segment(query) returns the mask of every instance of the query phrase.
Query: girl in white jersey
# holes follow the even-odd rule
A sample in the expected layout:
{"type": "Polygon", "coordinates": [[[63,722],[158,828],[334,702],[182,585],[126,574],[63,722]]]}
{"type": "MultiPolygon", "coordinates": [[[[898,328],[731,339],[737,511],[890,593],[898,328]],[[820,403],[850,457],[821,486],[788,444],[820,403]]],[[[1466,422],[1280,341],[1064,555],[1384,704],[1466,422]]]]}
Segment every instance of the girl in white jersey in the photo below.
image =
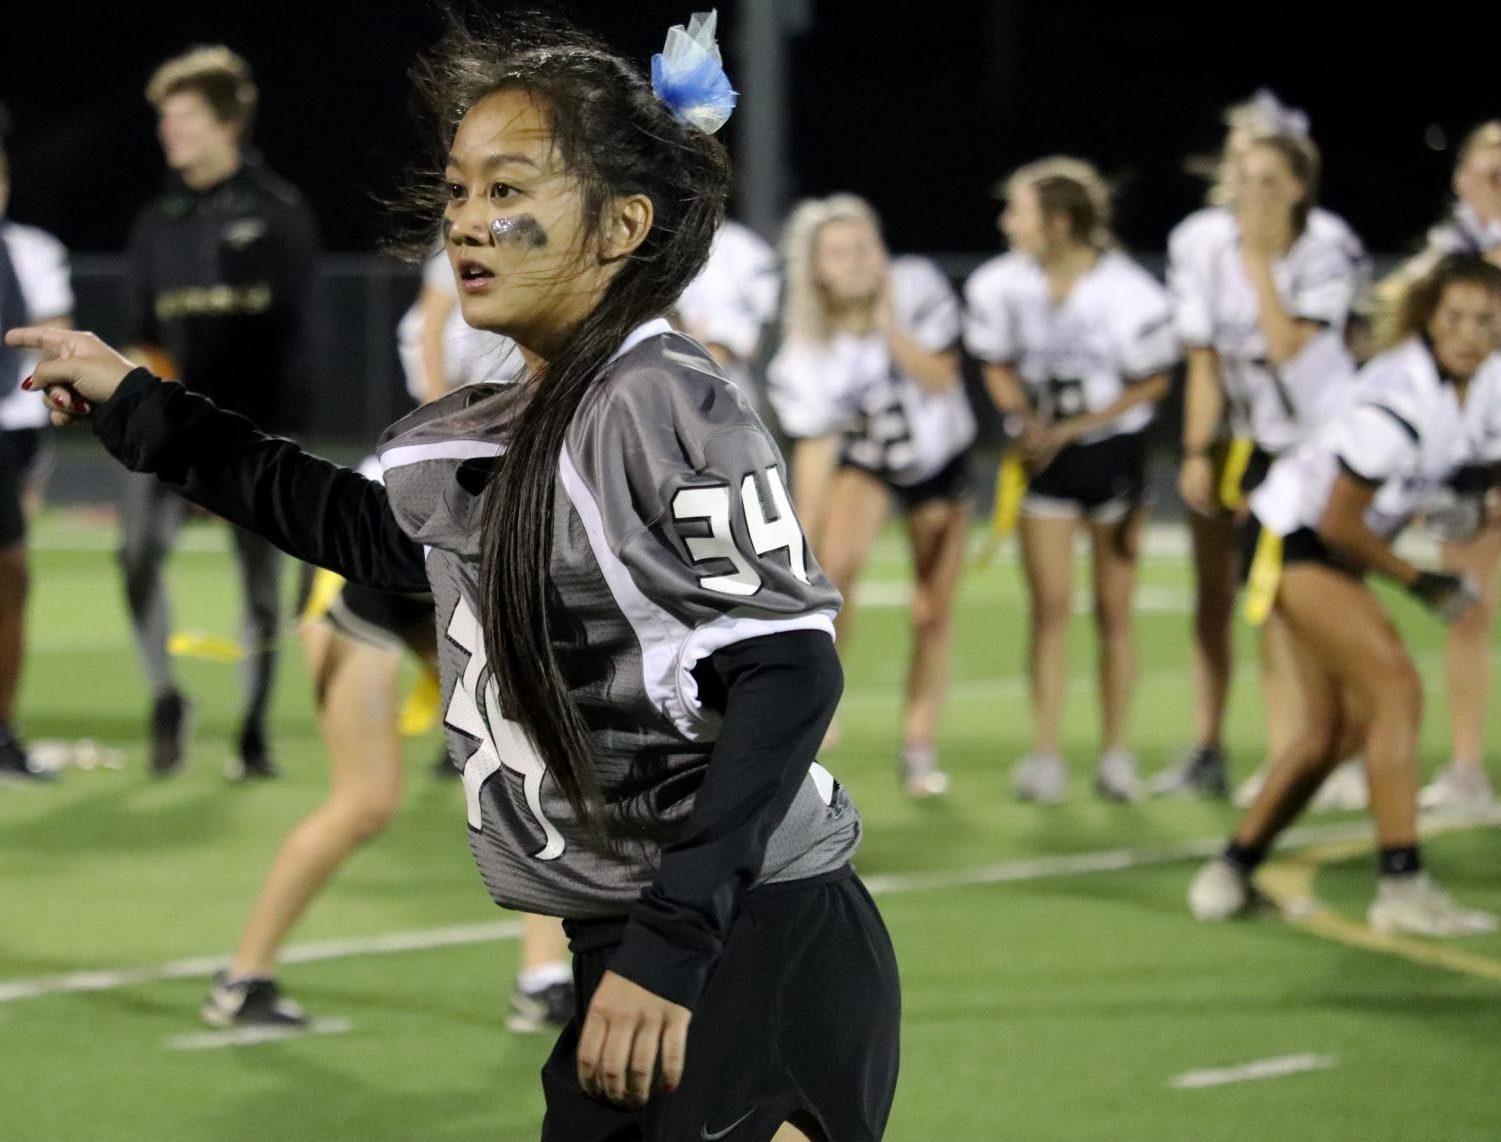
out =
{"type": "Polygon", "coordinates": [[[1251,574],[1252,599],[1281,616],[1288,636],[1291,666],[1301,693],[1296,724],[1274,756],[1267,778],[1225,852],[1202,868],[1189,890],[1189,904],[1200,920],[1219,920],[1245,912],[1259,903],[1251,877],[1277,836],[1295,819],[1332,766],[1353,748],[1363,751],[1379,846],[1379,890],[1368,917],[1374,929],[1444,936],[1495,931],[1496,918],[1458,906],[1423,873],[1417,833],[1417,747],[1422,705],[1422,682],[1393,622],[1363,580],[1369,571],[1400,584],[1439,616],[1453,622],[1475,603],[1475,589],[1463,576],[1420,569],[1395,552],[1391,541],[1436,485],[1469,468],[1491,483],[1501,458],[1501,270],[1471,255],[1446,257],[1421,279],[1410,281],[1382,322],[1380,342],[1389,348],[1363,369],[1358,386],[1312,437],[1278,460],[1251,500],[1246,539],[1257,547],[1251,574]]]}
{"type": "Polygon", "coordinates": [[[1106,798],[1129,801],[1139,796],[1135,762],[1127,743],[1129,708],[1135,673],[1131,607],[1135,587],[1145,459],[1144,431],[1165,391],[1178,353],[1166,291],[1148,273],[1116,249],[1108,229],[1109,198],[1095,169],[1077,159],[1051,158],[1023,167],[1008,180],[1000,226],[1013,250],[981,267],[967,284],[967,347],[983,363],[987,387],[1015,431],[1030,480],[1021,508],[1021,543],[1031,603],[1030,673],[1034,723],[1034,749],[1015,768],[1016,795],[1044,803],[1062,800],[1067,782],[1060,739],[1067,675],[1066,649],[1072,605],[1072,568],[1076,535],[1083,524],[1091,539],[1097,629],[1100,633],[1103,744],[1095,787],[1106,798]]]}
{"type": "MultiPolygon", "coordinates": [[[[1446,688],[1451,727],[1451,760],[1422,792],[1419,802],[1426,808],[1480,807],[1490,803],[1495,795],[1483,764],[1485,716],[1491,692],[1491,640],[1497,604],[1498,566],[1501,562],[1501,527],[1494,522],[1467,538],[1452,537],[1443,544],[1444,567],[1470,575],[1480,587],[1482,604],[1451,627],[1446,648],[1446,688]]],[[[1474,129],[1461,146],[1452,184],[1456,199],[1451,215],[1428,233],[1428,249],[1416,260],[1419,268],[1448,253],[1469,253],[1501,266],[1501,121],[1493,120],[1474,129]]]]}
{"type": "Polygon", "coordinates": [[[913,605],[914,643],[904,722],[903,780],[909,794],[920,797],[944,792],[948,779],[937,766],[935,740],[948,685],[952,607],[962,569],[964,541],[969,515],[967,453],[977,428],[962,385],[958,349],[961,327],[958,297],[936,266],[923,258],[889,258],[874,210],[851,194],[800,205],[788,224],[784,341],[769,368],[771,398],[784,431],[793,438],[794,497],[818,559],[846,601],[837,623],[841,645],[847,645],[854,611],[851,595],[894,500],[904,512],[916,579],[913,605]]]}
{"type": "MultiPolygon", "coordinates": [[[[1179,486],[1193,522],[1199,593],[1195,624],[1199,743],[1185,766],[1163,775],[1153,785],[1158,791],[1226,792],[1225,766],[1219,738],[1230,675],[1230,622],[1235,580],[1232,516],[1278,454],[1297,443],[1341,395],[1356,367],[1344,340],[1345,328],[1364,281],[1364,255],[1344,224],[1314,209],[1321,165],[1313,142],[1285,123],[1273,129],[1243,130],[1228,169],[1233,195],[1229,205],[1193,215],[1171,237],[1169,269],[1180,337],[1187,350],[1188,367],[1179,486]],[[1222,438],[1227,423],[1234,442],[1222,438]]],[[[1273,667],[1264,679],[1269,707],[1282,708],[1297,697],[1275,665],[1281,636],[1275,619],[1267,628],[1273,667]]]]}

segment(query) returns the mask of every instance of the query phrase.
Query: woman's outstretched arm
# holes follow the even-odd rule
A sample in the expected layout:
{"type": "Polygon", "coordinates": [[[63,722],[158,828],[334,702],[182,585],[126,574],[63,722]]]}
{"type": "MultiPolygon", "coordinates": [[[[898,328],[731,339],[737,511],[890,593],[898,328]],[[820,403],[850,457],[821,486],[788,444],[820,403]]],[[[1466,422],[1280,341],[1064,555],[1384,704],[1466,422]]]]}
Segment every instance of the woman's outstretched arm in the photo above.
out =
{"type": "Polygon", "coordinates": [[[291,441],[262,433],[253,423],[176,384],[165,384],[88,333],[47,329],[17,329],[6,334],[7,344],[41,351],[43,358],[28,386],[44,390],[56,424],[92,417],[95,433],[112,455],[133,471],[152,473],[186,498],[267,539],[295,557],[333,570],[350,580],[388,591],[423,591],[427,586],[422,548],[402,533],[388,506],[385,489],[378,483],[307,453],[291,441]]]}

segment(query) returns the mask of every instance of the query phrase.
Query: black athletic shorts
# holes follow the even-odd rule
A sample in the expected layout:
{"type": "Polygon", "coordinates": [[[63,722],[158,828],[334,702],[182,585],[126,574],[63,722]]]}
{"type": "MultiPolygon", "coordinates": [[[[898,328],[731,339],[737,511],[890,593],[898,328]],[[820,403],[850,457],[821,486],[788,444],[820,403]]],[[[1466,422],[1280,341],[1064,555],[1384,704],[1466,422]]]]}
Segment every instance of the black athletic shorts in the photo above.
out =
{"type": "Polygon", "coordinates": [[[41,449],[41,431],[37,429],[0,430],[0,548],[8,548],[22,542],[26,535],[26,522],[23,507],[23,496],[28,475],[36,461],[41,449]]]}
{"type": "Polygon", "coordinates": [[[572,950],[578,1014],[563,1031],[541,1073],[547,1105],[542,1142],[688,1142],[705,1138],[733,1142],[765,1142],[789,1119],[833,1142],[873,1142],[883,1136],[895,1091],[899,1052],[900,996],[897,965],[885,926],[861,881],[848,869],[830,876],[766,887],[747,893],[690,1025],[683,1082],[672,1095],[657,1095],[641,1110],[623,1109],[585,1095],[577,1082],[576,1050],[589,1002],[622,937],[624,921],[565,921],[572,950]]]}
{"type": "Polygon", "coordinates": [[[1242,497],[1247,500],[1261,485],[1265,481],[1277,456],[1256,444],[1253,449],[1241,479],[1240,488],[1242,497]]]}
{"type": "MultiPolygon", "coordinates": [[[[1364,578],[1361,568],[1332,551],[1313,528],[1302,527],[1283,537],[1281,563],[1284,567],[1300,563],[1316,563],[1357,579],[1364,578]]],[[[1253,513],[1248,512],[1239,525],[1240,579],[1243,585],[1248,581],[1258,545],[1264,528],[1253,513]]]]}
{"type": "Polygon", "coordinates": [[[1096,523],[1117,523],[1141,503],[1143,497],[1146,450],[1144,432],[1121,433],[1093,443],[1071,445],[1061,450],[1048,466],[1030,479],[1023,501],[1023,511],[1031,516],[1085,518],[1096,523]]]}
{"type": "Polygon", "coordinates": [[[325,616],[331,625],[341,633],[358,641],[394,650],[409,648],[420,654],[435,645],[434,606],[432,596],[424,594],[411,595],[386,592],[346,582],[325,616]]]}
{"type": "Polygon", "coordinates": [[[967,498],[972,488],[967,449],[947,462],[937,473],[915,484],[904,485],[893,482],[887,474],[855,462],[846,457],[841,459],[841,466],[861,471],[881,482],[892,495],[905,514],[934,501],[955,501],[967,498]]]}

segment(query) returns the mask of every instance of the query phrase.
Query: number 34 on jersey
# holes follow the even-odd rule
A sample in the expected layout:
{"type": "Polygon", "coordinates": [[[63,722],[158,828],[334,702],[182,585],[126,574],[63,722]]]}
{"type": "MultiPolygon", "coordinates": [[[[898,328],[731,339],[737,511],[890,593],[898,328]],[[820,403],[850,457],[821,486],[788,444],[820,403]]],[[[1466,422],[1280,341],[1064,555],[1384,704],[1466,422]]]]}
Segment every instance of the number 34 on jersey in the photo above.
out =
{"type": "Polygon", "coordinates": [[[763,581],[753,562],[738,545],[731,517],[738,505],[752,556],[758,559],[786,549],[791,575],[804,584],[809,583],[805,540],[779,469],[772,465],[759,474],[746,474],[737,489],[727,484],[697,485],[680,489],[672,498],[671,510],[695,566],[717,562],[733,569],[699,575],[700,587],[731,596],[752,597],[760,591],[763,581]],[[684,524],[700,526],[701,534],[689,535],[680,527],[684,524]],[[766,497],[758,485],[764,482],[766,497]],[[768,499],[771,511],[765,510],[768,499]]]}

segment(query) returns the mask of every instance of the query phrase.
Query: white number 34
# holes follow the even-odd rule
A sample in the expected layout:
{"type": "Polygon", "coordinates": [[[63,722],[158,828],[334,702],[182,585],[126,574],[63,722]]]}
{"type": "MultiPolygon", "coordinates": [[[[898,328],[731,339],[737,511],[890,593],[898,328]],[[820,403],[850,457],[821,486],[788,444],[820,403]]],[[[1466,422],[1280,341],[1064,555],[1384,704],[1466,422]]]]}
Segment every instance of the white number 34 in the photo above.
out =
{"type": "MultiPolygon", "coordinates": [[[[695,564],[719,560],[733,566],[733,572],[703,575],[698,581],[703,588],[730,595],[748,597],[758,593],[763,580],[752,563],[736,544],[731,522],[732,492],[728,484],[685,487],[674,495],[671,506],[674,519],[679,523],[698,522],[707,525],[708,534],[682,537],[695,564]]],[[[759,557],[787,549],[790,571],[800,582],[808,583],[804,537],[779,471],[774,465],[763,471],[773,513],[768,520],[754,473],[745,476],[738,492],[746,531],[754,556],[759,557]]]]}

